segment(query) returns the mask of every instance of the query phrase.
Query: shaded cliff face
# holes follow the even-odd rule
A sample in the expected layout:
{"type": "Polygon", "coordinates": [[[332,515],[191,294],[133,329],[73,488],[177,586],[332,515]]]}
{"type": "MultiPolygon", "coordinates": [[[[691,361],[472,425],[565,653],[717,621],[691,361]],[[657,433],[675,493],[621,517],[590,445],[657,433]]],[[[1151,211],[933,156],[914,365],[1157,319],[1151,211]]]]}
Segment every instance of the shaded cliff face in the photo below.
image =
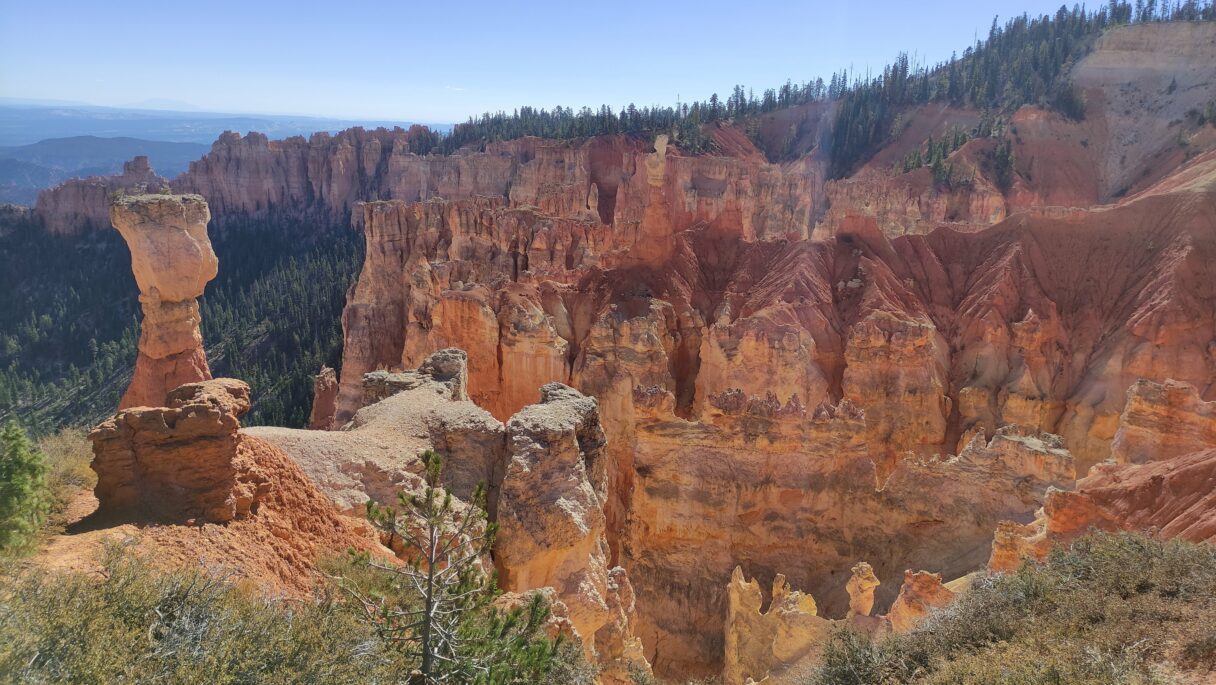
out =
{"type": "MultiPolygon", "coordinates": [[[[438,348],[455,345],[470,352],[469,396],[502,419],[537,399],[535,388],[555,380],[597,396],[608,443],[606,520],[612,559],[629,570],[637,591],[640,632],[658,671],[693,673],[722,654],[722,585],[736,563],[765,578],[779,571],[818,596],[835,597],[853,560],[868,558],[891,593],[908,567],[930,568],[952,578],[983,564],[998,519],[1030,521],[1048,483],[1069,487],[1073,477],[1108,456],[1128,388],[1139,378],[1175,378],[1209,389],[1213,380],[1216,318],[1216,155],[1202,156],[1149,190],[1116,206],[1016,214],[986,230],[888,238],[873,219],[849,217],[828,241],[777,231],[770,217],[797,205],[739,202],[737,168],[711,158],[680,158],[659,139],[652,152],[635,152],[635,173],[617,186],[612,224],[590,208],[556,201],[579,194],[567,187],[547,208],[506,198],[371,203],[362,207],[368,257],[344,314],[346,345],[337,408],[340,425],[358,405],[362,374],[376,368],[407,368],[438,348]],[[1037,457],[1000,458],[1003,426],[1019,426],[1017,436],[1056,432],[1073,457],[1065,467],[1042,439],[1037,457]],[[720,164],[729,189],[712,199],[703,195],[720,164]],[[925,458],[959,452],[972,455],[949,462],[925,458]]],[[[592,177],[575,174],[590,194],[592,177]]]]}

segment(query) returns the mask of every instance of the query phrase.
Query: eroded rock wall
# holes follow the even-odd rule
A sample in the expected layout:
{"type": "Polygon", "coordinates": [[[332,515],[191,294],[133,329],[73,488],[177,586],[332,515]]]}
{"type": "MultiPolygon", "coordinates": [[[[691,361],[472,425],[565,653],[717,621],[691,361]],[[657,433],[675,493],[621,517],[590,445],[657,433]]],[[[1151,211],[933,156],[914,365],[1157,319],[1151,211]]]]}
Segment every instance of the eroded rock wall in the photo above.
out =
{"type": "Polygon", "coordinates": [[[1114,440],[1114,458],[1094,467],[1084,479],[1078,480],[1075,491],[1050,490],[1033,522],[1002,522],[996,531],[989,568],[996,571],[1013,571],[1026,559],[1042,559],[1056,544],[1063,544],[1091,530],[1144,532],[1167,538],[1179,537],[1193,542],[1216,541],[1216,413],[1211,402],[1202,402],[1195,387],[1174,381],[1159,383],[1141,380],[1128,389],[1128,400],[1114,440]]]}
{"type": "Polygon", "coordinates": [[[533,590],[546,591],[559,606],[563,625],[580,640],[587,657],[601,666],[600,683],[627,685],[631,670],[650,670],[635,630],[635,594],[625,569],[611,565],[605,526],[606,472],[605,441],[596,400],[555,382],[539,389],[540,402],[525,407],[504,424],[469,400],[468,356],[459,349],[442,349],[427,356],[417,369],[395,372],[377,371],[364,374],[359,410],[338,430],[324,431],[261,427],[244,431],[277,446],[290,455],[347,513],[358,514],[368,499],[392,507],[398,492],[418,493],[423,488],[421,452],[432,449],[443,457],[443,486],[465,506],[481,484],[485,486],[489,516],[499,526],[493,557],[503,588],[519,600],[533,590]]]}
{"type": "Polygon", "coordinates": [[[507,423],[507,443],[510,457],[497,501],[499,533],[495,546],[495,562],[500,571],[503,587],[511,591],[550,586],[558,589],[557,595],[570,611],[570,619],[583,639],[587,656],[603,665],[602,682],[631,683],[630,668],[649,670],[639,639],[633,635],[634,593],[625,569],[611,567],[605,528],[606,475],[603,432],[600,425],[596,400],[557,382],[541,387],[541,400],[515,414],[507,423]]]}
{"type": "Polygon", "coordinates": [[[124,164],[122,173],[115,176],[95,176],[82,179],[72,179],[58,186],[40,192],[32,214],[49,233],[60,235],[77,234],[104,229],[110,226],[110,212],[111,196],[119,191],[141,194],[148,192],[158,192],[168,185],[168,181],[155,173],[146,156],[137,156],[124,164]]]}
{"type": "Polygon", "coordinates": [[[339,421],[361,400],[361,374],[376,368],[405,368],[443,345],[469,348],[469,395],[502,419],[536,399],[535,388],[555,380],[597,397],[607,437],[605,517],[611,564],[629,568],[638,596],[640,632],[657,667],[679,673],[721,653],[721,597],[712,591],[740,560],[765,580],[781,570],[796,584],[829,598],[843,581],[826,572],[867,557],[888,582],[910,565],[960,575],[983,563],[998,519],[1030,521],[1048,484],[1064,488],[1108,455],[1129,387],[1140,378],[1175,378],[1212,388],[1216,239],[1216,158],[1206,155],[1135,199],[1108,208],[1013,216],[982,232],[939,231],[889,239],[872,219],[846,222],[830,241],[792,240],[750,234],[743,221],[721,215],[714,223],[675,221],[667,170],[684,162],[660,142],[642,158],[650,187],[637,231],[582,213],[554,214],[501,199],[372,203],[363,207],[369,256],[344,314],[346,344],[338,406],[339,421]]]}

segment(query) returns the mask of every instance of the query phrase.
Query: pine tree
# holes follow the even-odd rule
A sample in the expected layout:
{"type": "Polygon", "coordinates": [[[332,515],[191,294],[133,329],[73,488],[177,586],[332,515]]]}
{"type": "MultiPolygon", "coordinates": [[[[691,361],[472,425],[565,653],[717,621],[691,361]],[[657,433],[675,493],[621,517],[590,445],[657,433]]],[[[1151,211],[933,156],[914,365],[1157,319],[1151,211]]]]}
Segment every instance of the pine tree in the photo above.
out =
{"type": "Polygon", "coordinates": [[[994,169],[996,184],[1002,191],[1007,192],[1012,185],[1014,170],[1012,140],[1005,138],[996,144],[993,153],[994,169]]]}
{"type": "Polygon", "coordinates": [[[30,544],[45,521],[49,509],[50,499],[45,477],[46,469],[42,454],[36,450],[24,431],[15,421],[9,421],[0,434],[0,552],[14,552],[23,550],[30,544]]]}
{"type": "Polygon", "coordinates": [[[403,601],[370,596],[348,586],[352,594],[363,603],[382,637],[401,645],[406,655],[419,664],[409,681],[413,685],[452,683],[476,685],[511,685],[538,682],[556,663],[560,642],[547,640],[542,631],[550,611],[541,594],[533,595],[526,607],[505,613],[490,606],[498,591],[493,577],[481,569],[493,543],[497,526],[487,520],[484,485],[478,485],[469,504],[463,507],[441,486],[442,458],[430,449],[421,455],[425,485],[420,495],[398,494],[399,509],[380,507],[369,501],[367,508],[369,520],[387,536],[387,545],[400,550],[409,563],[396,565],[367,560],[368,565],[404,585],[409,597],[403,601]]]}

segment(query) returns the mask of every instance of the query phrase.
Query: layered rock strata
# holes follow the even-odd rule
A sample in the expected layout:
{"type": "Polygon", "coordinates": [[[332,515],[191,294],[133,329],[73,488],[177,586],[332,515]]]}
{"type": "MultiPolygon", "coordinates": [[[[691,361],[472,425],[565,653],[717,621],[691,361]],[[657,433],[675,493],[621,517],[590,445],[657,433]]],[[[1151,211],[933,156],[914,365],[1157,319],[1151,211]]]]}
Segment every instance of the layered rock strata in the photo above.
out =
{"type": "Polygon", "coordinates": [[[249,387],[243,382],[232,379],[219,379],[183,385],[168,394],[159,407],[141,407],[125,410],[93,429],[89,436],[96,454],[91,466],[97,475],[96,494],[102,514],[121,514],[174,521],[197,520],[220,523],[250,516],[257,507],[266,482],[252,469],[248,459],[241,459],[240,417],[250,409],[249,387]]]}
{"type": "Polygon", "coordinates": [[[130,195],[116,199],[110,209],[110,220],[130,248],[133,273],[139,289],[143,317],[133,378],[120,403],[120,408],[158,405],[169,391],[183,384],[211,378],[199,326],[200,316],[197,299],[218,272],[218,262],[207,234],[210,212],[204,198],[193,195],[130,195]]]}
{"type": "Polygon", "coordinates": [[[642,159],[650,185],[637,226],[498,199],[371,203],[362,208],[368,255],[344,313],[345,348],[336,419],[343,422],[362,401],[362,373],[413,367],[433,350],[456,343],[470,349],[468,396],[502,419],[537,399],[535,389],[555,380],[597,397],[607,442],[606,531],[612,564],[628,568],[638,594],[638,630],[658,670],[695,674],[721,651],[722,598],[699,588],[718,587],[740,561],[764,580],[783,570],[798,585],[834,602],[846,579],[830,572],[867,557],[882,581],[875,604],[887,605],[906,567],[932,568],[950,576],[966,574],[989,558],[991,531],[1002,518],[1030,522],[1048,484],[1070,489],[1073,477],[1108,457],[1128,388],[1140,378],[1179,380],[1211,388],[1216,264],[1216,156],[1203,156],[1156,186],[1117,206],[1046,214],[1017,214],[980,233],[945,230],[891,239],[871,220],[847,221],[829,241],[792,240],[725,214],[706,224],[678,220],[687,196],[670,194],[670,169],[682,159],[658,142],[642,159]]]}
{"type": "Polygon", "coordinates": [[[996,571],[1014,571],[1026,559],[1043,559],[1054,545],[1065,543],[1092,530],[1149,532],[1166,538],[1178,537],[1195,542],[1216,540],[1216,403],[1201,401],[1195,387],[1171,381],[1159,384],[1141,380],[1128,390],[1128,401],[1114,440],[1115,459],[1094,467],[1072,492],[1050,490],[1040,511],[1032,523],[1003,522],[996,531],[989,568],[996,571]]]}
{"type": "Polygon", "coordinates": [[[1216,402],[1203,402],[1195,386],[1167,379],[1163,384],[1142,379],[1129,387],[1126,402],[1112,446],[1111,459],[1117,463],[1145,463],[1155,461],[1163,461],[1216,446],[1216,402]]]}
{"type": "Polygon", "coordinates": [[[111,198],[117,191],[132,194],[154,193],[168,187],[168,181],[155,173],[146,156],[138,156],[124,163],[122,173],[115,176],[96,176],[83,179],[72,179],[58,186],[40,192],[33,213],[48,232],[56,235],[75,234],[103,230],[110,226],[110,210],[111,198]]]}

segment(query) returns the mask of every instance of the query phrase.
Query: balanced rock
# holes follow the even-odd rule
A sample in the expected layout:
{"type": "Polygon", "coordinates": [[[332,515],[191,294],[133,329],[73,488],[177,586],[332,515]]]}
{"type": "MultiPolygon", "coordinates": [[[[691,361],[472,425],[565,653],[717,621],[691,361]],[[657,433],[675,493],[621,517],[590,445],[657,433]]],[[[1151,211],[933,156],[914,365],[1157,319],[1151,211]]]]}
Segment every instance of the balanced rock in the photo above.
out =
{"type": "Polygon", "coordinates": [[[206,202],[198,195],[134,195],[121,197],[110,206],[111,223],[121,233],[131,252],[133,272],[139,289],[143,316],[138,355],[132,381],[120,403],[120,408],[158,405],[169,391],[183,384],[211,378],[201,337],[199,307],[196,299],[218,272],[218,261],[206,233],[210,215],[206,202]]]}
{"type": "Polygon", "coordinates": [[[309,428],[315,430],[328,430],[332,428],[334,411],[338,388],[337,374],[333,368],[324,365],[319,373],[314,378],[314,397],[309,420],[309,428]]]}
{"type": "Polygon", "coordinates": [[[857,616],[866,617],[870,616],[875,601],[874,593],[880,582],[876,576],[870,564],[866,562],[860,562],[851,569],[852,574],[846,586],[849,597],[849,616],[857,616]]]}

